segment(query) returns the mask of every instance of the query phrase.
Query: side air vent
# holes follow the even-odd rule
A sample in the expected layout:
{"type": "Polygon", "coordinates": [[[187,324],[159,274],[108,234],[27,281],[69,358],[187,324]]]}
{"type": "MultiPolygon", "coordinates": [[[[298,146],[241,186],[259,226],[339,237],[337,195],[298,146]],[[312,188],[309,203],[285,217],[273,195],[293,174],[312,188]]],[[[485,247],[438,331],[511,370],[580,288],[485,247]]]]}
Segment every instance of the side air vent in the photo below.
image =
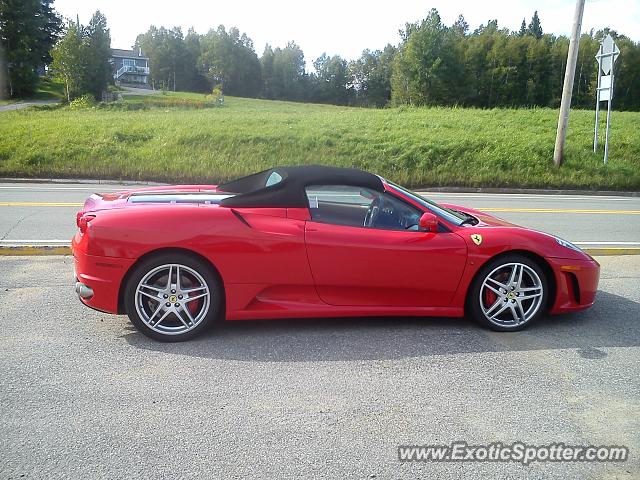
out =
{"type": "Polygon", "coordinates": [[[574,300],[577,304],[580,304],[580,290],[578,281],[576,276],[572,273],[567,273],[566,275],[568,276],[570,292],[574,300]]]}
{"type": "Polygon", "coordinates": [[[232,213],[243,223],[250,228],[251,228],[251,226],[243,216],[234,209],[232,209],[232,213]]]}

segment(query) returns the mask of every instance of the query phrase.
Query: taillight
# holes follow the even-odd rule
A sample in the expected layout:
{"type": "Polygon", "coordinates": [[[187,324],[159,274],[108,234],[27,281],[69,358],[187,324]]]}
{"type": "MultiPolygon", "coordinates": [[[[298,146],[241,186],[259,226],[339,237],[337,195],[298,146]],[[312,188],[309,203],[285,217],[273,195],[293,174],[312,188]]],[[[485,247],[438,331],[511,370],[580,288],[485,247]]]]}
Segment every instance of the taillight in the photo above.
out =
{"type": "Polygon", "coordinates": [[[96,217],[95,215],[80,214],[82,213],[80,211],[77,217],[77,225],[81,233],[85,233],[87,229],[88,223],[96,217]]]}

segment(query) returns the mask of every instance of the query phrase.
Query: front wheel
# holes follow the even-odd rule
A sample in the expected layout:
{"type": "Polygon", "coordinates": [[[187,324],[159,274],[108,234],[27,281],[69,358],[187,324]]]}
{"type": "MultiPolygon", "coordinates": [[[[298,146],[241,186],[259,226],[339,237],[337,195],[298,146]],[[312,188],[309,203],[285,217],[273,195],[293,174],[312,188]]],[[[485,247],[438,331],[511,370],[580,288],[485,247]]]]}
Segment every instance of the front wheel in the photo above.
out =
{"type": "Polygon", "coordinates": [[[482,268],[474,281],[470,290],[468,299],[470,312],[477,321],[493,330],[500,331],[514,331],[521,330],[541,315],[547,302],[548,290],[546,276],[538,264],[525,256],[513,254],[505,256],[491,261],[482,268]]]}
{"type": "Polygon", "coordinates": [[[160,341],[173,342],[191,339],[211,325],[221,314],[222,296],[219,282],[209,266],[200,260],[185,254],[168,254],[151,258],[138,265],[126,284],[125,299],[126,311],[132,323],[145,335],[160,341]]]}

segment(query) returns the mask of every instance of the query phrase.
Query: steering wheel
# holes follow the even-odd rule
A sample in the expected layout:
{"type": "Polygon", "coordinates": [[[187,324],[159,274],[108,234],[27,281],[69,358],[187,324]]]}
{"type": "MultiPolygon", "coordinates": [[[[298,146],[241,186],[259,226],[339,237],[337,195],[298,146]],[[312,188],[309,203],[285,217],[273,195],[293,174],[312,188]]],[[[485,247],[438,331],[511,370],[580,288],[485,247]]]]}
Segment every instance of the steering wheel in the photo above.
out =
{"type": "Polygon", "coordinates": [[[377,196],[370,205],[364,218],[363,226],[370,227],[374,225],[380,211],[381,197],[377,196]]]}

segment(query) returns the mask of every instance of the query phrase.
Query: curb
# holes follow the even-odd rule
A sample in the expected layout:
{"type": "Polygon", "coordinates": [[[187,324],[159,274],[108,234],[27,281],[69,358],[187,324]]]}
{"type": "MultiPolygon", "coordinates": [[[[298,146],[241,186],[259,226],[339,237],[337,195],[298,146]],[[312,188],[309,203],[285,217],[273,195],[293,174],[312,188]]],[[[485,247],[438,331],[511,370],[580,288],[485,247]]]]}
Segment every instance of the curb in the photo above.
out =
{"type": "Polygon", "coordinates": [[[571,189],[542,189],[484,187],[422,187],[413,189],[415,192],[432,193],[482,193],[505,194],[521,194],[544,195],[572,195],[595,196],[613,196],[636,197],[640,197],[640,191],[606,191],[571,189]]]}
{"type": "Polygon", "coordinates": [[[121,180],[119,179],[106,179],[102,180],[88,179],[58,178],[41,178],[11,177],[0,177],[0,182],[5,183],[26,183],[49,184],[75,184],[98,185],[111,185],[124,186],[131,185],[158,186],[167,185],[169,184],[150,181],[121,180]]]}
{"type": "MultiPolygon", "coordinates": [[[[72,255],[71,247],[67,245],[27,245],[5,244],[0,244],[0,256],[41,256],[68,255],[72,255]]],[[[609,256],[632,255],[640,255],[640,247],[594,247],[590,248],[582,248],[584,252],[592,256],[609,256]]]]}

